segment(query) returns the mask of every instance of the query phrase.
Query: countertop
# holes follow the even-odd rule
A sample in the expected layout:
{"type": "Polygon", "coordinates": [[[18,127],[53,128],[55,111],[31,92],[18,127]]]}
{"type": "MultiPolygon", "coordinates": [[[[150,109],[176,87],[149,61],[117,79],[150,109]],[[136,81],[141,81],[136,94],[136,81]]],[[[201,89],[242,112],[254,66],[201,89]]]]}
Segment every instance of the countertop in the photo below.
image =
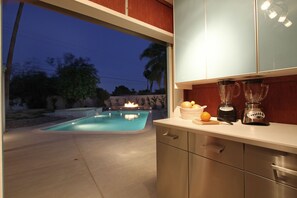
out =
{"type": "Polygon", "coordinates": [[[272,123],[268,126],[243,125],[240,120],[232,125],[222,123],[219,125],[198,125],[194,123],[190,120],[185,120],[178,117],[173,117],[175,118],[171,118],[156,120],[153,122],[155,126],[161,126],[178,129],[184,130],[189,132],[203,134],[211,136],[234,141],[249,144],[278,150],[292,153],[297,154],[297,125],[288,124],[272,123]]]}

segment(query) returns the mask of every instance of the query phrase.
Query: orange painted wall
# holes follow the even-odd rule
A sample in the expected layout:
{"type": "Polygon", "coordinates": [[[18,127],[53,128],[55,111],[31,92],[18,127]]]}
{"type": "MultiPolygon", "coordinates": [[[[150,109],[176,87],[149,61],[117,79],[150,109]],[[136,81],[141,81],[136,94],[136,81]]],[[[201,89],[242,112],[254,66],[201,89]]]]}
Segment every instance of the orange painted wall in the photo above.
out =
{"type": "MultiPolygon", "coordinates": [[[[297,124],[297,75],[292,76],[278,77],[268,78],[264,79],[264,83],[269,85],[269,91],[267,96],[262,103],[264,111],[270,122],[274,122],[292,124],[297,124]]],[[[192,90],[188,90],[184,91],[185,96],[184,97],[185,100],[194,100],[200,104],[208,106],[206,111],[210,112],[213,116],[217,116],[217,108],[220,103],[220,100],[218,92],[218,88],[216,83],[211,83],[213,84],[194,85],[192,90]]],[[[239,97],[234,99],[234,104],[238,111],[238,115],[240,118],[241,113],[244,108],[245,104],[245,99],[243,93],[242,85],[240,82],[241,88],[241,93],[239,97]]]]}
{"type": "Polygon", "coordinates": [[[128,9],[129,16],[150,24],[165,30],[169,32],[173,32],[173,9],[167,6],[156,0],[129,0],[128,3],[129,11],[128,9]]]}
{"type": "MultiPolygon", "coordinates": [[[[164,4],[157,0],[128,0],[128,16],[139,20],[167,31],[173,33],[173,8],[168,6],[169,5],[164,4]]],[[[96,3],[106,7],[114,10],[123,14],[125,14],[125,0],[90,0],[96,3]]]]}
{"type": "Polygon", "coordinates": [[[111,0],[113,1],[109,0],[90,0],[92,1],[103,6],[111,9],[121,13],[125,14],[125,0],[111,0]]]}

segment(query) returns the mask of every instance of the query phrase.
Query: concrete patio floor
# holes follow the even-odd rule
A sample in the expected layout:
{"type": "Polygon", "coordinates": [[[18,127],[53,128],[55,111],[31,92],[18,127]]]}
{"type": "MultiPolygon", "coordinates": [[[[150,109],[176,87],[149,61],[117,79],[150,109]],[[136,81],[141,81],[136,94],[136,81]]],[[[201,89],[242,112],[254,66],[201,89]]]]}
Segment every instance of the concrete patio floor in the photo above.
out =
{"type": "Polygon", "coordinates": [[[20,128],[11,130],[4,134],[4,192],[5,198],[152,198],[156,197],[156,139],[154,127],[144,133],[120,135],[86,134],[47,133],[38,131],[41,126],[36,127],[20,128]]]}

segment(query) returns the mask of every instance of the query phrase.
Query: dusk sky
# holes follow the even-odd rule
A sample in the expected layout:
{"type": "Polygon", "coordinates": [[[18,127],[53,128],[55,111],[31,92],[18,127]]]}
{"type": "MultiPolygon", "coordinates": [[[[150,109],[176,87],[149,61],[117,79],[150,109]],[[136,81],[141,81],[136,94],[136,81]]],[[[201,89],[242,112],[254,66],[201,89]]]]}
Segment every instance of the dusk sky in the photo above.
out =
{"type": "MultiPolygon", "coordinates": [[[[47,57],[62,58],[64,53],[71,53],[78,57],[86,57],[90,58],[90,62],[96,66],[98,74],[101,80],[99,87],[105,89],[110,93],[114,90],[115,86],[124,85],[130,89],[141,90],[146,89],[146,80],[143,76],[144,68],[147,60],[140,60],[139,57],[143,50],[148,47],[151,41],[113,30],[52,11],[48,10],[28,4],[25,4],[22,15],[15,48],[14,58],[13,62],[19,64],[12,70],[16,72],[24,70],[22,66],[25,61],[32,61],[38,65],[40,70],[47,72],[48,74],[52,74],[56,69],[46,63],[47,57]]],[[[10,3],[8,4],[3,4],[3,60],[5,64],[12,31],[18,7],[18,3],[10,3]]],[[[159,89],[155,85],[154,88],[159,89]]]]}

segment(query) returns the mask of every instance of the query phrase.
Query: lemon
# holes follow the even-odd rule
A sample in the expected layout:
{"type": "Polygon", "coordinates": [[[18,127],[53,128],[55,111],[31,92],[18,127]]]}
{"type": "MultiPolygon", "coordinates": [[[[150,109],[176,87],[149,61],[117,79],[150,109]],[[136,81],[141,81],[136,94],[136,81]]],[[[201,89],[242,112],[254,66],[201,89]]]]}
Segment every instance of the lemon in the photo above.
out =
{"type": "Polygon", "coordinates": [[[198,109],[202,107],[201,106],[197,104],[195,104],[191,107],[194,109],[198,109]]]}
{"type": "Polygon", "coordinates": [[[181,107],[184,108],[192,108],[192,104],[188,101],[185,101],[181,103],[181,107]]]}

